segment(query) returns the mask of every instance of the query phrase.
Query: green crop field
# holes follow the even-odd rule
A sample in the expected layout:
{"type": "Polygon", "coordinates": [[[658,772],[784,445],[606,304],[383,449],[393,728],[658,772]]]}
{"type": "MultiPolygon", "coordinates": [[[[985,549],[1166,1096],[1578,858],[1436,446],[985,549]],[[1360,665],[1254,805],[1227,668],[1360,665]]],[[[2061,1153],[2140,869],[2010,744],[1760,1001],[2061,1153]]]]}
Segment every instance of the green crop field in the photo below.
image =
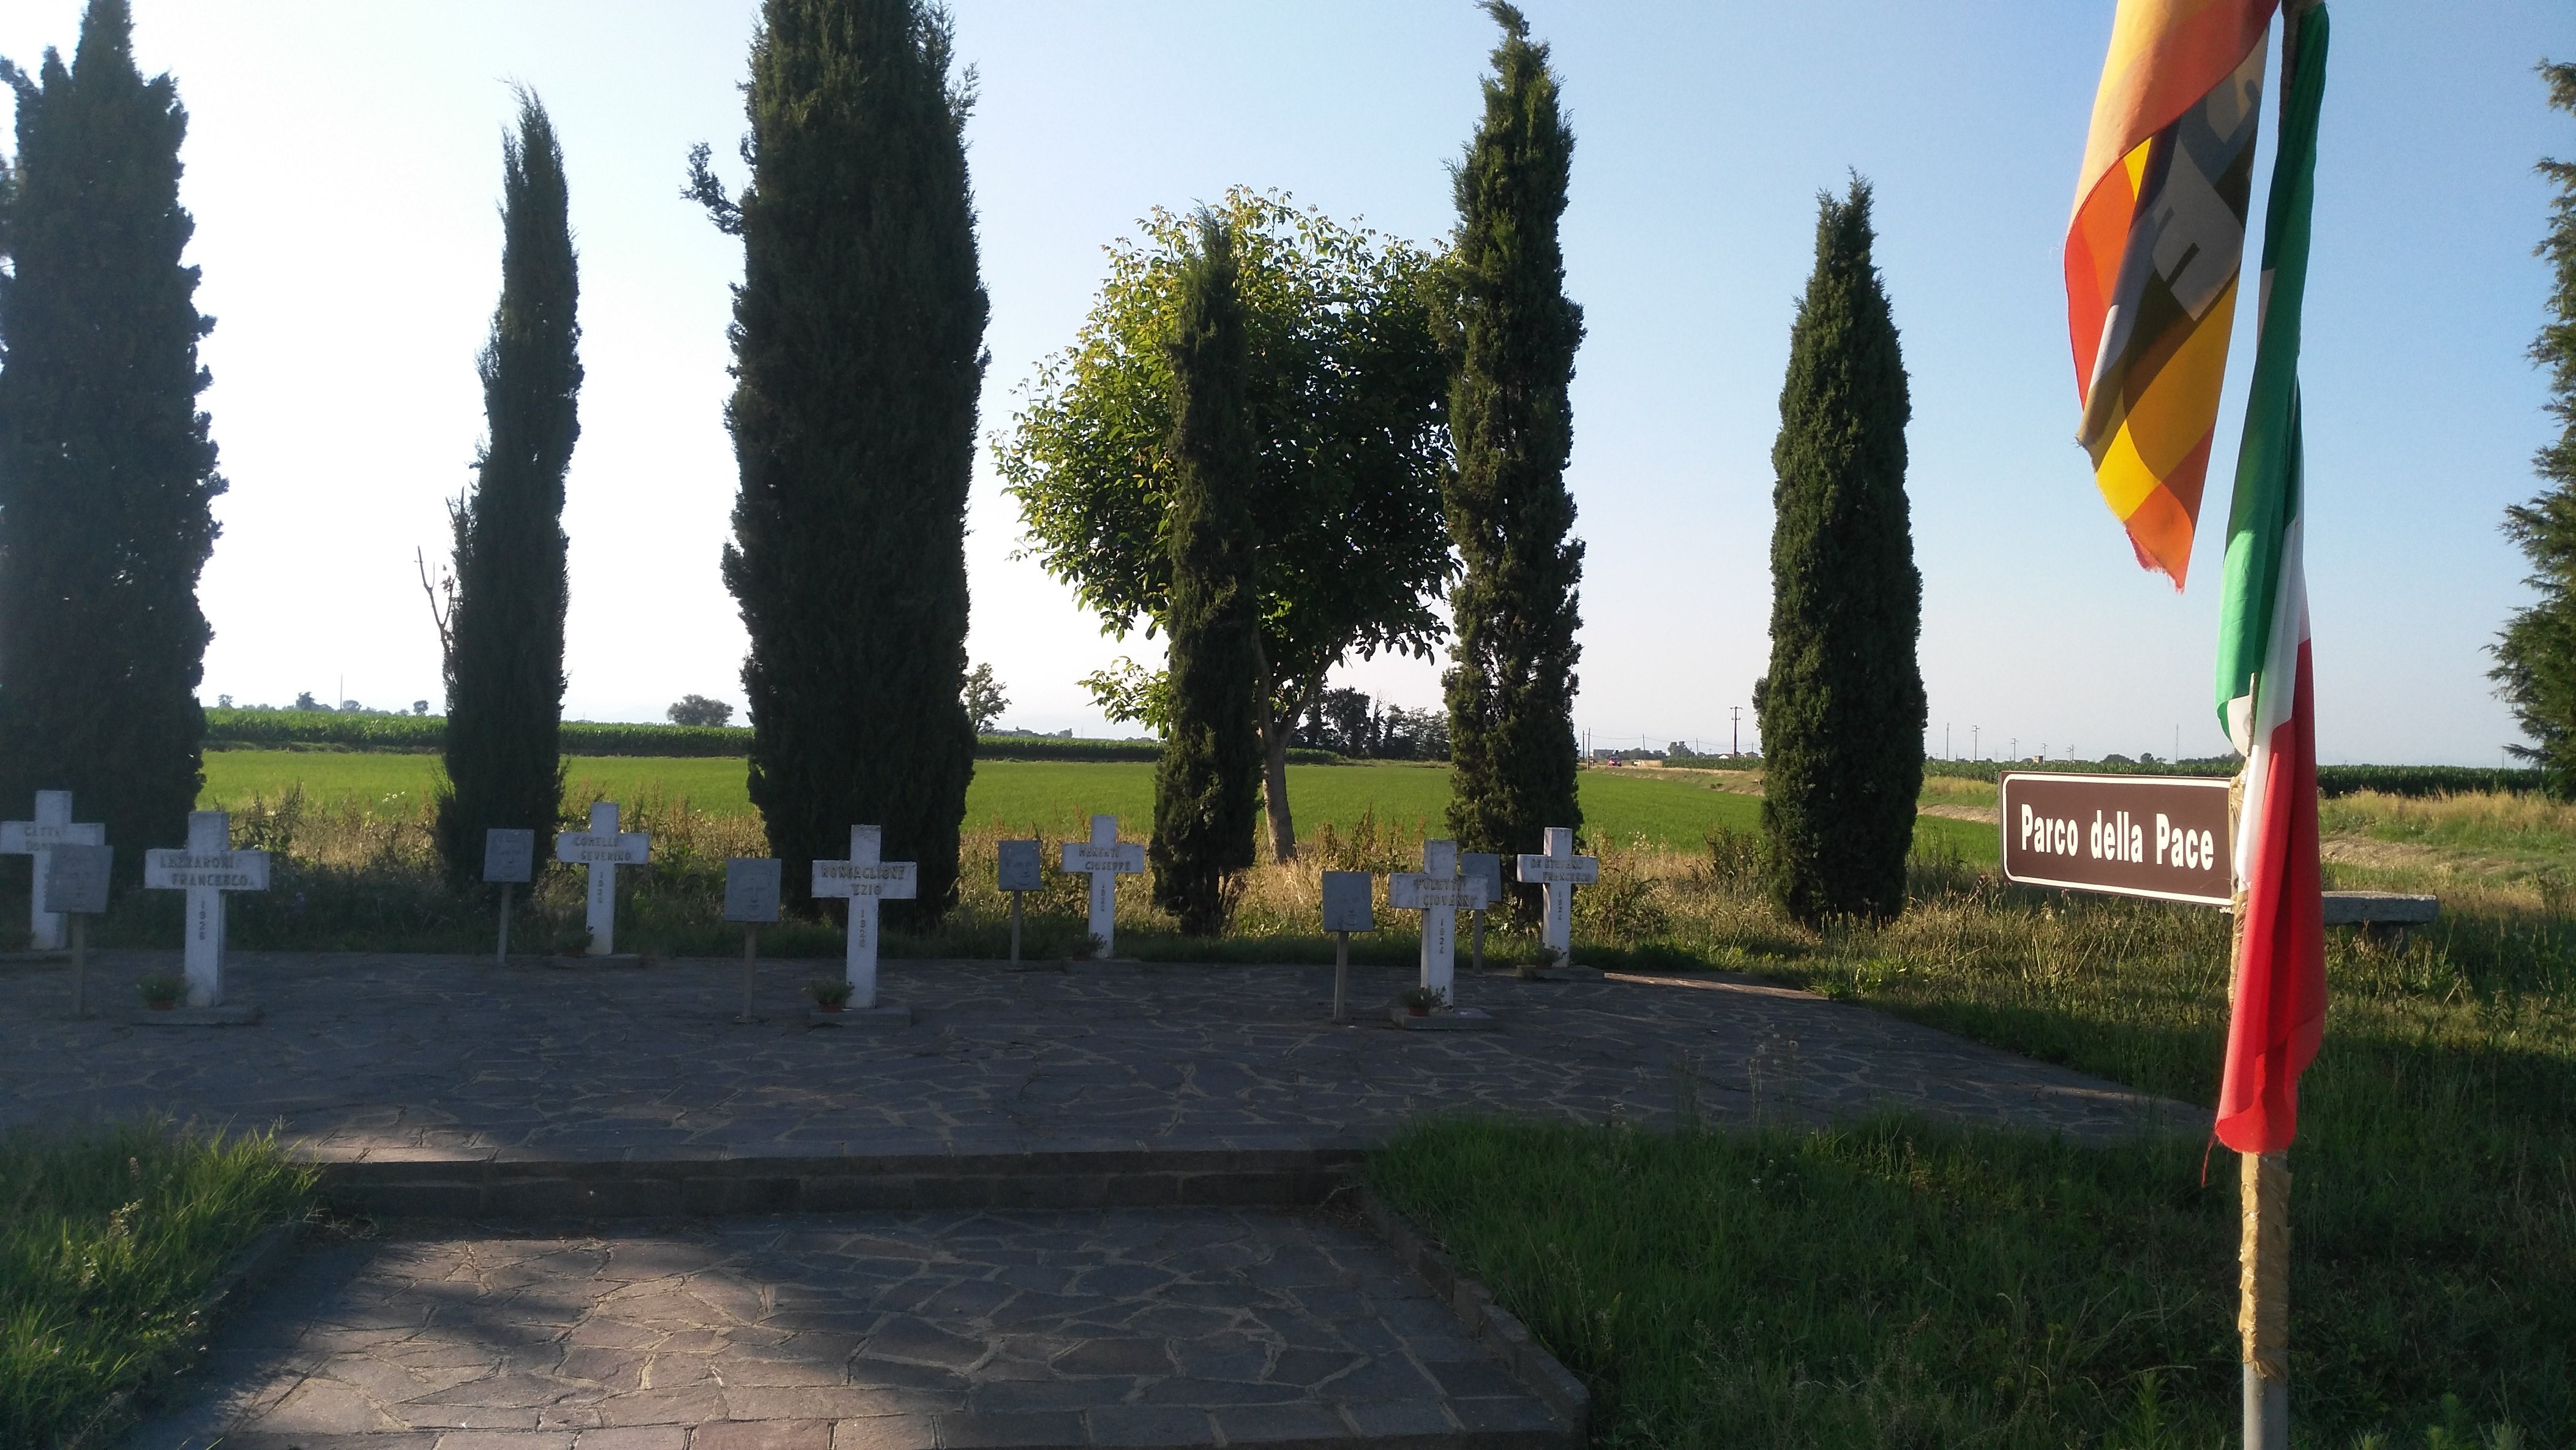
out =
{"type": "MultiPolygon", "coordinates": [[[[257,799],[273,802],[298,785],[314,806],[356,802],[379,814],[410,817],[424,808],[436,779],[437,757],[421,754],[232,750],[208,752],[202,805],[237,809],[257,799]]],[[[1036,830],[1044,838],[1077,831],[1092,812],[1116,813],[1132,836],[1151,828],[1153,766],[1146,762],[979,761],[966,803],[968,829],[1036,830]]],[[[1749,832],[1758,828],[1759,798],[1652,772],[1586,771],[1580,779],[1587,838],[1599,844],[1694,849],[1718,826],[1749,832]]],[[[1449,790],[1446,766],[1386,762],[1360,765],[1289,767],[1290,796],[1300,837],[1311,837],[1327,824],[1345,833],[1372,812],[1380,830],[1437,835],[1443,828],[1449,790]]],[[[737,758],[568,757],[566,771],[568,800],[660,801],[722,816],[750,814],[743,762],[737,758]]],[[[1991,862],[1997,849],[1992,829],[1966,822],[1927,817],[1917,824],[1917,846],[1939,846],[1974,862],[1991,862]]]]}

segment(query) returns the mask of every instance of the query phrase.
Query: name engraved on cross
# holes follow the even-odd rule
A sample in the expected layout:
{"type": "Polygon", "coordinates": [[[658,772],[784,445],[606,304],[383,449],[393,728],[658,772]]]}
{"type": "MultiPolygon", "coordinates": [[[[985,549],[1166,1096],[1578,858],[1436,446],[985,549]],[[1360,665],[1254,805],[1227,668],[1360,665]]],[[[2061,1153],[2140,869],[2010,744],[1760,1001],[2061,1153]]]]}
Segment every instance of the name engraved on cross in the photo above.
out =
{"type": "Polygon", "coordinates": [[[58,951],[64,946],[64,914],[44,909],[45,884],[52,864],[52,848],[58,845],[104,845],[106,840],[104,824],[73,822],[73,792],[60,790],[37,791],[33,821],[0,822],[0,854],[24,854],[32,857],[30,948],[37,951],[58,951]]]}
{"type": "Polygon", "coordinates": [[[1544,854],[1520,854],[1517,859],[1518,880],[1525,884],[1541,884],[1545,889],[1542,943],[1556,952],[1558,965],[1570,965],[1571,917],[1574,886],[1596,884],[1599,878],[1598,858],[1574,855],[1574,831],[1570,828],[1554,827],[1544,828],[1544,854]]]}
{"type": "Polygon", "coordinates": [[[223,1006],[227,892],[267,890],[270,882],[270,857],[265,850],[229,850],[229,816],[223,811],[195,811],[189,815],[187,846],[183,849],[152,849],[145,852],[144,884],[147,888],[184,890],[187,925],[182,959],[189,1007],[211,1008],[223,1006]]]}
{"type": "Polygon", "coordinates": [[[642,865],[649,860],[649,833],[619,831],[619,806],[614,802],[600,801],[590,806],[588,831],[560,833],[556,838],[557,861],[586,867],[587,878],[586,924],[589,932],[588,956],[614,955],[616,868],[621,865],[642,865]]]}
{"type": "Polygon", "coordinates": [[[1389,876],[1389,903],[1392,908],[1421,911],[1420,985],[1453,1006],[1456,913],[1460,909],[1476,910],[1489,905],[1483,878],[1458,875],[1458,844],[1453,840],[1427,840],[1424,845],[1424,871],[1417,873],[1397,873],[1389,876]]]}
{"type": "Polygon", "coordinates": [[[849,899],[845,976],[851,988],[850,1007],[862,1010],[876,1008],[880,911],[883,899],[914,899],[917,894],[917,863],[881,861],[883,828],[873,825],[852,825],[848,861],[815,860],[812,864],[811,894],[817,898],[840,897],[849,899]]]}
{"type": "Polygon", "coordinates": [[[1115,882],[1118,875],[1141,874],[1145,871],[1145,850],[1140,843],[1120,843],[1117,838],[1117,816],[1097,813],[1091,817],[1089,842],[1062,844],[1062,869],[1068,873],[1090,874],[1089,933],[1098,941],[1093,956],[1104,961],[1111,956],[1114,940],[1115,882]]]}

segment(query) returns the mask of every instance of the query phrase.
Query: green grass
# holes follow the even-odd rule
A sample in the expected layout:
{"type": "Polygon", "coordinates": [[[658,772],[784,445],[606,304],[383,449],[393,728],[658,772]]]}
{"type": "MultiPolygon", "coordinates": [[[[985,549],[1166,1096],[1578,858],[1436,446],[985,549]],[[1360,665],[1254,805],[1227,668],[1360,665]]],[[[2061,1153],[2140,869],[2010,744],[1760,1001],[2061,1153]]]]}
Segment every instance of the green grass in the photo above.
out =
{"type": "Polygon", "coordinates": [[[158,1128],[126,1127],[84,1141],[15,1132],[0,1136],[0,1446],[80,1447],[107,1443],[196,1348],[191,1309],[229,1259],[265,1230],[300,1211],[312,1185],[311,1171],[286,1164],[269,1138],[198,1141],[158,1128]]]}
{"type": "MultiPolygon", "coordinates": [[[[314,807],[357,801],[386,816],[412,816],[429,798],[439,768],[435,757],[416,754],[232,750],[207,753],[201,806],[239,810],[255,798],[273,803],[298,785],[314,807]]],[[[1133,835],[1151,828],[1153,766],[1146,762],[979,761],[967,798],[966,825],[1078,838],[1092,812],[1117,813],[1133,835]]],[[[1759,799],[1653,773],[1586,772],[1579,778],[1588,839],[1623,846],[1645,843],[1692,851],[1715,829],[1758,830],[1759,799]]],[[[1441,835],[1450,791],[1446,766],[1386,762],[1357,765],[1289,767],[1290,801],[1301,839],[1313,838],[1327,823],[1346,834],[1372,813],[1378,829],[1441,835]]],[[[751,814],[742,760],[719,758],[571,757],[566,760],[567,800],[614,799],[628,806],[653,798],[720,816],[751,814]]],[[[1970,861],[1991,862],[1997,849],[1992,828],[1928,817],[1917,825],[1917,845],[1948,848],[1970,861]]]]}
{"type": "Polygon", "coordinates": [[[2227,1425],[2212,1403],[2177,1400],[2170,1382],[2221,1357],[2232,1281],[2219,1272],[2232,1234],[2232,1193],[2194,1189],[2197,1145],[2175,1138],[2111,1153],[2025,1136],[1945,1130],[1891,1119],[1833,1132],[1664,1133],[1541,1122],[1454,1121],[1415,1127],[1371,1159],[1374,1186],[1447,1243],[1595,1393],[1596,1443],[1619,1446],[1792,1447],[2223,1444],[2227,1425]]]}
{"type": "MultiPolygon", "coordinates": [[[[1585,1240],[1560,1227],[1569,1183],[1595,1181],[1616,1145],[1584,1132],[1527,1140],[1529,1185],[1470,1165],[1472,1214],[1418,1193],[1427,1224],[1470,1260],[1493,1264],[1498,1294],[1530,1312],[1550,1345],[1588,1356],[1565,1302],[1677,1326],[1632,1340],[1600,1370],[1612,1444],[2213,1444],[2227,1440],[2236,1398],[2231,1158],[2220,1153],[2202,1190],[2198,1141],[2079,1151],[2008,1136],[1891,1127],[1770,1147],[1818,1176],[1812,1233],[1867,1260],[1838,1288],[1875,1307],[1875,1338],[1824,1324],[1806,1350],[1753,1351],[1783,1333],[1767,1301],[1803,1293],[1798,1244],[1774,1247],[1765,1294],[1746,1296],[1733,1266],[1635,1277],[1621,1264],[1680,1252],[1639,1226],[1669,1215],[1710,1223],[1765,1221],[1735,1146],[1655,1148],[1665,1166],[1623,1190],[1640,1206],[1585,1240]],[[1969,1262],[1872,1260],[1875,1242],[1916,1243],[1926,1234],[1957,1235],[1969,1262]],[[1695,1397],[1730,1408],[1704,1432],[1674,1429],[1695,1397]],[[1962,1200],[1958,1163],[1977,1163],[1998,1203],[1962,1200]],[[1988,1358],[1976,1339],[2027,1322],[2031,1336],[1988,1358]],[[2147,1368],[2167,1434],[2155,1441],[2142,1420],[2147,1368]],[[2044,1387],[1995,1367],[2026,1360],[2050,1376],[2044,1387]],[[2064,1206],[2020,1218],[2015,1197],[2064,1206]]],[[[2292,1383],[2305,1444],[2412,1444],[2457,1417],[2519,1425],[2530,1446],[2576,1442],[2576,1111],[2576,921],[2466,899],[2401,948],[2333,933],[2326,1046],[2301,1083],[2301,1134],[2293,1150],[2292,1383]]],[[[2213,1101],[2227,1018],[2228,920],[2213,911],[1996,888],[1990,881],[1928,893],[1889,927],[1790,932],[1716,882],[1675,888],[1668,913],[1701,926],[1695,953],[2200,1106],[2213,1101]]],[[[1478,1152],[1481,1129],[1455,1127],[1443,1158],[1478,1152]]]]}

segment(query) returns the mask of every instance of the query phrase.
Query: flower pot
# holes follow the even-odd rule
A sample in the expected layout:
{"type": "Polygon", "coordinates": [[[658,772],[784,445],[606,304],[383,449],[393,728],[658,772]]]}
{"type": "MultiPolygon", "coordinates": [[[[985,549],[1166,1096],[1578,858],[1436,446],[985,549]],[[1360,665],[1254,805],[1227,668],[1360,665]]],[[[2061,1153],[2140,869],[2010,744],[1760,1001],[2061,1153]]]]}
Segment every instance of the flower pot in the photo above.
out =
{"type": "Polygon", "coordinates": [[[1408,1015],[1415,1017],[1423,1017],[1428,1015],[1429,1009],[1421,1006],[1409,1006],[1407,1009],[1408,1015]]]}
{"type": "Polygon", "coordinates": [[[837,1002],[821,1002],[817,1003],[818,1010],[828,1013],[838,1013],[844,1010],[845,1003],[837,1002]]]}
{"type": "Polygon", "coordinates": [[[169,1011],[175,1007],[175,1002],[168,1000],[159,1000],[146,1002],[147,1010],[158,1011],[169,1011]]]}

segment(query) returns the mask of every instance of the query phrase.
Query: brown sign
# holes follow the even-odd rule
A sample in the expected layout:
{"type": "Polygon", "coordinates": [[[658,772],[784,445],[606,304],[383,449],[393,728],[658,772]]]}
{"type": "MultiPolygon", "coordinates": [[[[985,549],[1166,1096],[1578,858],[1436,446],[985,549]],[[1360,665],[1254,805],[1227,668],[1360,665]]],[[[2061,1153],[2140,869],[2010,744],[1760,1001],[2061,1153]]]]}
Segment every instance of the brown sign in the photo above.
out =
{"type": "Polygon", "coordinates": [[[2022,883],[2224,906],[2232,900],[2232,843],[2228,779],[2114,776],[2066,773],[2006,773],[2001,780],[2000,804],[2003,869],[2007,879],[2022,883]]]}

